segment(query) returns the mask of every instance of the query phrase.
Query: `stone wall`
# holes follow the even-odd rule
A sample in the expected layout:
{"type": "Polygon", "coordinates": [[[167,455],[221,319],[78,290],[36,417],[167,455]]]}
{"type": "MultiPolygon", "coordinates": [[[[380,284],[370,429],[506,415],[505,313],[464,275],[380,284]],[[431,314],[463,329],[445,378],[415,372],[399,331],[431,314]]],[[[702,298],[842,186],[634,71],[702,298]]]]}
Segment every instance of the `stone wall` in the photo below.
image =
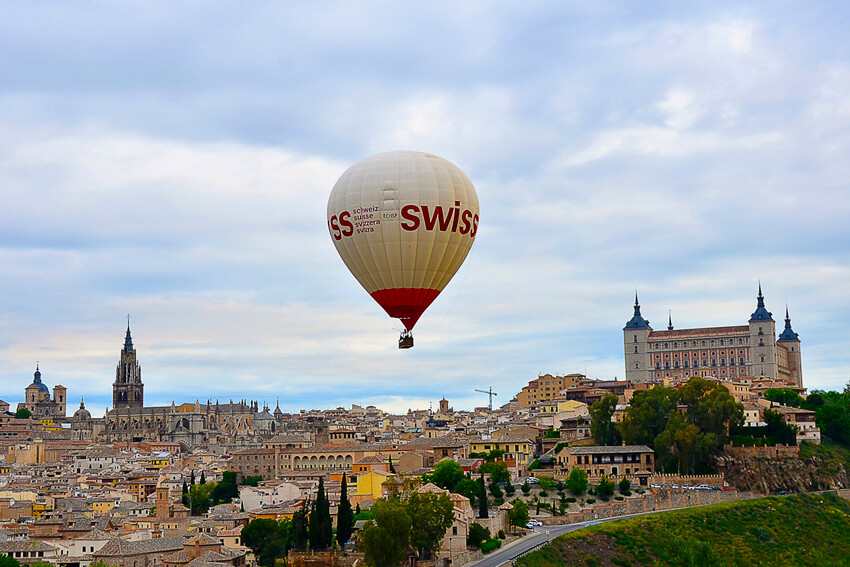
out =
{"type": "MultiPolygon", "coordinates": [[[[622,501],[597,502],[578,511],[564,516],[546,517],[537,518],[545,525],[552,525],[582,523],[599,519],[623,516],[631,514],[669,510],[714,504],[737,500],[747,500],[753,498],[754,494],[750,492],[731,490],[691,490],[680,488],[678,489],[654,489],[642,495],[634,495],[622,501]]],[[[846,490],[847,496],[850,499],[850,490],[846,490]]]]}
{"type": "Polygon", "coordinates": [[[783,445],[763,447],[737,447],[730,445],[724,446],[724,452],[728,455],[734,458],[765,458],[769,459],[800,458],[800,450],[798,446],[787,446],[783,445]]]}

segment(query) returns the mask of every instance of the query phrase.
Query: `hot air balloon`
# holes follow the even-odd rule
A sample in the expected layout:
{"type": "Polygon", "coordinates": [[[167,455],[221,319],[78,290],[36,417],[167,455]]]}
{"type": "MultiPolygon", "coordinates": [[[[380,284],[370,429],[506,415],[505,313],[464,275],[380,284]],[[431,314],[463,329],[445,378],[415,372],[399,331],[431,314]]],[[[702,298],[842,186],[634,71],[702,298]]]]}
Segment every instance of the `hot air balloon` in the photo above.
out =
{"type": "Polygon", "coordinates": [[[400,319],[404,327],[398,348],[413,347],[412,330],[422,314],[446,286],[465,259],[476,237],[479,219],[479,203],[474,187],[465,174],[449,161],[431,154],[412,151],[395,151],[375,155],[358,162],[343,173],[330,194],[327,211],[328,228],[338,253],[353,275],[389,316],[400,319]]]}

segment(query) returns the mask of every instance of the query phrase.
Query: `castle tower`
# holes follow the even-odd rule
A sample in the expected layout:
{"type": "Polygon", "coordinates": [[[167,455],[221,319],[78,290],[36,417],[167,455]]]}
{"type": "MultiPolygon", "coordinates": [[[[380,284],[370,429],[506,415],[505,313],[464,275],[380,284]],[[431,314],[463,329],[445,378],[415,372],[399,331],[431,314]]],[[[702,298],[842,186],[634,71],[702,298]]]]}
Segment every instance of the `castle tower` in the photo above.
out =
{"type": "Polygon", "coordinates": [[[794,332],[791,326],[791,322],[787,306],[786,308],[785,328],[777,340],[778,344],[785,347],[787,354],[787,366],[790,371],[791,379],[794,380],[798,387],[802,387],[801,345],[798,334],[794,332]]]}
{"type": "Polygon", "coordinates": [[[652,377],[650,356],[648,352],[648,338],[652,330],[648,321],[642,317],[637,292],[635,296],[634,315],[627,323],[623,330],[624,334],[625,372],[626,379],[635,382],[649,382],[652,377]]]}
{"type": "Polygon", "coordinates": [[[113,407],[117,409],[122,407],[137,408],[142,408],[144,404],[144,386],[141,379],[141,370],[136,358],[136,352],[133,346],[130,329],[128,320],[124,346],[120,355],[120,360],[116,370],[116,377],[113,387],[113,407]]]}
{"type": "Polygon", "coordinates": [[[774,379],[778,378],[778,369],[776,351],[776,343],[775,322],[772,317],[772,313],[766,309],[760,283],[757,299],[757,307],[749,321],[749,333],[750,359],[753,377],[764,376],[774,379]]]}

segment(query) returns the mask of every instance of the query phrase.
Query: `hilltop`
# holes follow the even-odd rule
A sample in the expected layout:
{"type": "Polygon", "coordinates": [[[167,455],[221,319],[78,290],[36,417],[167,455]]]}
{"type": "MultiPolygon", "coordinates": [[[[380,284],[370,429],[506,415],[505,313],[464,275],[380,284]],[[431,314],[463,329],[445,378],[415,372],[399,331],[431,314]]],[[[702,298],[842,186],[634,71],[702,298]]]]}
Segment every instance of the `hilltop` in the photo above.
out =
{"type": "Polygon", "coordinates": [[[692,565],[696,566],[777,565],[850,565],[850,541],[845,534],[850,533],[850,502],[832,493],[764,498],[675,511],[592,526],[560,537],[544,548],[518,560],[518,567],[618,565],[692,565]]]}

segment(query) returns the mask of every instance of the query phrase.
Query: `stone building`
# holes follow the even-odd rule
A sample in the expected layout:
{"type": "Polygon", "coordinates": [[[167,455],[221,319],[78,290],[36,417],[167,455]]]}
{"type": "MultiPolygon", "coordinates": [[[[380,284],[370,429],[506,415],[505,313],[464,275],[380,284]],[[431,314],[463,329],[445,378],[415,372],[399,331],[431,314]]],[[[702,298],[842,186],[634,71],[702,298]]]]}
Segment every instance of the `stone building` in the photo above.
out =
{"type": "Polygon", "coordinates": [[[59,385],[54,387],[53,397],[51,398],[49,388],[42,382],[41,373],[37,364],[32,384],[25,388],[25,401],[18,404],[18,410],[25,408],[31,412],[34,418],[41,419],[46,419],[63,420],[66,416],[66,387],[59,385]]]}
{"type": "Polygon", "coordinates": [[[786,308],[785,329],[777,338],[773,314],[766,309],[760,284],[756,308],[746,325],[684,329],[674,329],[669,315],[667,330],[655,331],[641,314],[640,305],[636,294],[633,316],[623,328],[626,378],[630,382],[645,382],[668,379],[687,379],[693,376],[709,377],[721,380],[731,380],[743,377],[766,377],[787,382],[802,388],[802,368],[799,336],[792,330],[790,318],[786,308]]]}

